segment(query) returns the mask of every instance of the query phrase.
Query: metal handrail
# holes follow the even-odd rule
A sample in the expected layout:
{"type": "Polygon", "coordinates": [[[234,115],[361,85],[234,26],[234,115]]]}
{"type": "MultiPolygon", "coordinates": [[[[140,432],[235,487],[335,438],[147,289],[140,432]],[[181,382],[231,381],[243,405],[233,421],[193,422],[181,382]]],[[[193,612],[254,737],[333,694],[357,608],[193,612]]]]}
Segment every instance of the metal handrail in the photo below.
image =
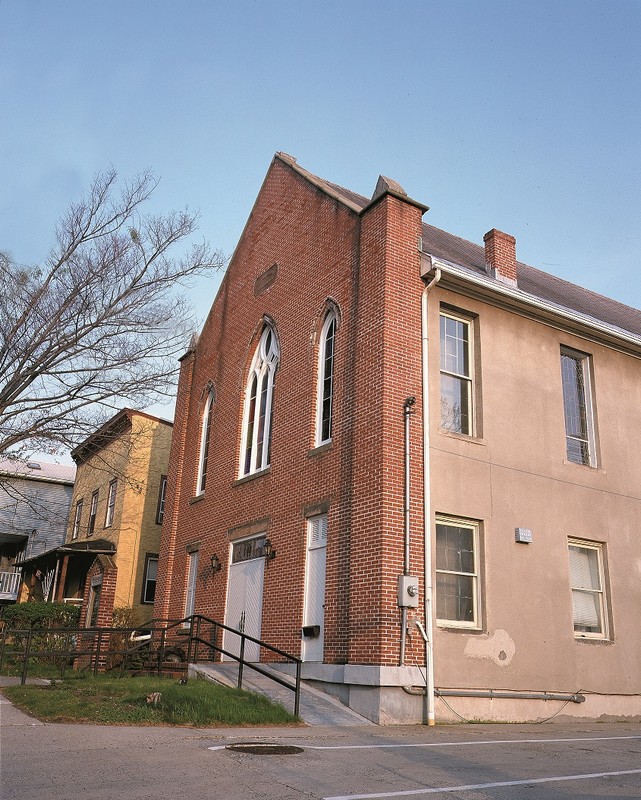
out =
{"type": "MultiPolygon", "coordinates": [[[[257,638],[205,616],[197,614],[191,616],[191,631],[190,642],[196,642],[239,663],[237,685],[242,690],[244,667],[248,667],[278,684],[294,692],[294,714],[298,717],[300,708],[300,698],[302,659],[257,638]],[[245,646],[247,641],[254,643],[267,650],[295,664],[295,680],[294,684],[267,671],[257,663],[248,661],[244,658],[245,646]],[[226,650],[211,640],[205,639],[200,636],[200,626],[202,622],[212,625],[214,632],[212,639],[217,638],[218,629],[236,634],[241,638],[239,655],[226,650]]],[[[198,655],[196,650],[193,663],[197,663],[198,655]]]]}
{"type": "MultiPolygon", "coordinates": [[[[35,628],[13,629],[5,626],[0,637],[0,671],[8,655],[15,657],[20,664],[21,682],[24,686],[28,673],[30,658],[41,659],[55,657],[62,660],[61,674],[66,668],[65,662],[85,657],[89,658],[89,666],[96,675],[111,657],[122,656],[122,660],[119,666],[123,673],[127,667],[128,657],[139,652],[145,642],[128,643],[139,628],[35,628]],[[34,641],[43,637],[50,637],[49,641],[45,640],[45,646],[51,641],[60,640],[60,646],[50,646],[34,649],[34,641]],[[124,637],[125,646],[114,646],[110,637],[114,635],[124,637]],[[13,647],[8,642],[9,637],[17,641],[13,647]]],[[[173,663],[170,669],[164,665],[166,649],[162,647],[157,651],[152,652],[153,663],[157,663],[158,674],[168,671],[187,671],[187,665],[181,667],[173,663]]]]}

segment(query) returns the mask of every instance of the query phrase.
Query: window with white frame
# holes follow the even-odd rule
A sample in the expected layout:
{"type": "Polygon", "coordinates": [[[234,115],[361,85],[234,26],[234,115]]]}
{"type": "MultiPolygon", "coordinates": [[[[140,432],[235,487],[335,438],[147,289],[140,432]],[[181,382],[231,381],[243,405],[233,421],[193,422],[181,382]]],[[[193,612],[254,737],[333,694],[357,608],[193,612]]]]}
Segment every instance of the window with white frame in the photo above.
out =
{"type": "Polygon", "coordinates": [[[92,493],[91,498],[89,518],[88,529],[87,535],[90,536],[94,533],[97,513],[99,492],[97,490],[92,493]]]}
{"type": "Polygon", "coordinates": [[[208,465],[208,454],[210,442],[214,397],[214,392],[210,389],[208,393],[202,417],[200,441],[200,449],[198,466],[197,485],[196,495],[204,493],[206,484],[208,465]]]}
{"type": "Polygon", "coordinates": [[[331,441],[332,435],[333,399],[334,365],[334,347],[337,322],[335,313],[331,310],[326,317],[320,333],[318,353],[317,409],[316,416],[316,447],[331,441]]]}
{"type": "Polygon", "coordinates": [[[436,615],[438,623],[445,626],[476,628],[480,627],[479,598],[479,524],[473,521],[451,518],[439,517],[436,521],[436,615]]]}
{"type": "Polygon", "coordinates": [[[599,638],[603,639],[608,637],[606,597],[604,583],[603,544],[574,539],[568,539],[570,578],[572,597],[574,633],[577,638],[599,638]]]}
{"type": "Polygon", "coordinates": [[[156,523],[161,525],[163,523],[167,484],[167,476],[161,474],[156,515],[156,523]]]}
{"type": "Polygon", "coordinates": [[[105,521],[105,527],[110,527],[113,523],[116,498],[117,488],[117,479],[113,479],[109,484],[105,521]]]}
{"type": "Polygon", "coordinates": [[[153,604],[155,598],[158,564],[158,554],[147,554],[146,556],[143,580],[143,585],[141,603],[146,604],[153,604]]]}
{"type": "Polygon", "coordinates": [[[441,406],[441,428],[470,436],[474,434],[473,397],[472,321],[449,311],[442,310],[440,316],[440,384],[441,406]]]}
{"type": "Polygon", "coordinates": [[[568,460],[580,464],[591,466],[596,466],[596,454],[592,403],[590,359],[588,355],[563,347],[561,347],[561,365],[562,385],[566,438],[566,451],[568,460]]]}
{"type": "Polygon", "coordinates": [[[76,504],[72,532],[72,539],[77,539],[79,534],[81,523],[82,514],[84,502],[83,499],[79,499],[76,504]]]}
{"type": "Polygon", "coordinates": [[[185,601],[184,616],[189,617],[194,613],[195,605],[196,583],[199,554],[198,549],[188,553],[187,583],[185,601]]]}
{"type": "Polygon", "coordinates": [[[279,348],[276,334],[270,324],[266,323],[263,330],[251,364],[245,390],[243,419],[240,476],[250,475],[269,466],[271,441],[273,397],[276,371],[279,363],[279,348]]]}

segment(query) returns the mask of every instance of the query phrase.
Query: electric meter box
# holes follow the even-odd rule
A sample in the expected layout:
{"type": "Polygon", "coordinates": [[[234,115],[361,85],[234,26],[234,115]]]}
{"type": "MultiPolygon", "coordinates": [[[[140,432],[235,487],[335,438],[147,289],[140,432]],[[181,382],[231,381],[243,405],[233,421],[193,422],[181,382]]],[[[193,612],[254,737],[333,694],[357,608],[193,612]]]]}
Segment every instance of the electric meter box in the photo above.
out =
{"type": "Polygon", "coordinates": [[[400,575],[398,582],[398,603],[399,607],[407,607],[414,608],[418,607],[419,591],[418,578],[414,576],[400,575]]]}

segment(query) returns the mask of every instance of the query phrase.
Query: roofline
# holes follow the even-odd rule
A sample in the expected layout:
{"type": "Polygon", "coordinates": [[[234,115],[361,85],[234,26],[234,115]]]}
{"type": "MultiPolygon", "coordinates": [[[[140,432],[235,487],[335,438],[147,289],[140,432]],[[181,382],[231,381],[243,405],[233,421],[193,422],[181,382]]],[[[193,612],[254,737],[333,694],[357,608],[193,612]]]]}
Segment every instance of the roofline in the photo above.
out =
{"type": "Polygon", "coordinates": [[[115,547],[109,550],[101,548],[93,550],[88,548],[82,549],[83,548],[70,547],[66,545],[60,545],[60,546],[44,551],[25,559],[20,562],[20,566],[31,563],[48,556],[64,554],[92,555],[96,556],[101,555],[115,555],[117,551],[115,547]]]}
{"type": "Polygon", "coordinates": [[[282,152],[277,152],[273,160],[278,160],[285,164],[314,186],[333,199],[339,202],[360,216],[364,214],[386,197],[390,196],[414,206],[424,213],[429,210],[428,206],[413,199],[404,193],[389,187],[371,199],[366,201],[364,206],[355,203],[337,191],[326,181],[303,168],[299,165],[294,157],[282,152]]]}
{"type": "MultiPolygon", "coordinates": [[[[125,407],[118,412],[78,445],[71,452],[71,457],[75,460],[81,457],[81,452],[90,448],[91,444],[105,435],[122,420],[127,419],[131,423],[134,416],[140,416],[162,424],[167,425],[173,428],[173,422],[150,414],[146,412],[125,407]]],[[[98,447],[97,450],[103,449],[104,444],[98,447]]]]}
{"type": "Polygon", "coordinates": [[[294,157],[282,152],[277,152],[274,157],[274,160],[279,160],[328,196],[339,202],[357,214],[361,215],[363,208],[331,188],[325,181],[312,173],[306,170],[299,165],[294,157]]]}
{"type": "Polygon", "coordinates": [[[19,479],[37,482],[50,483],[66,486],[73,486],[75,482],[75,478],[58,478],[47,476],[48,477],[29,474],[0,470],[0,478],[8,478],[19,479]]]}
{"type": "Polygon", "coordinates": [[[462,266],[433,256],[425,251],[421,251],[421,278],[425,278],[436,269],[441,269],[442,277],[439,285],[452,288],[474,297],[479,297],[490,302],[494,305],[517,310],[525,316],[565,329],[570,329],[583,337],[606,344],[635,357],[641,358],[641,336],[582,313],[508,285],[498,282],[486,275],[477,274],[462,266]]]}

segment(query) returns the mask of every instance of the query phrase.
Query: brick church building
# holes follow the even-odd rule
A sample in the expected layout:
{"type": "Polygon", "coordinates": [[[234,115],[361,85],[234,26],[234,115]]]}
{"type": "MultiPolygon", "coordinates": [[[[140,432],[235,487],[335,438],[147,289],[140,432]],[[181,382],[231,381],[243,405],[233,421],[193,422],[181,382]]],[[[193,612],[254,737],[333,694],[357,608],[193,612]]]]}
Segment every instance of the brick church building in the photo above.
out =
{"type": "MultiPolygon", "coordinates": [[[[198,612],[303,657],[303,676],[378,724],[462,719],[529,720],[557,717],[641,716],[641,634],[637,622],[641,599],[641,454],[628,434],[641,428],[641,313],[516,261],[515,238],[493,228],[478,246],[422,222],[428,207],[408,196],[399,184],[381,176],[369,200],[311,174],[282,152],[274,158],[206,322],[182,359],[156,588],[155,616],[175,619],[198,612]]],[[[234,651],[234,635],[226,634],[225,648],[234,651]]]]}

